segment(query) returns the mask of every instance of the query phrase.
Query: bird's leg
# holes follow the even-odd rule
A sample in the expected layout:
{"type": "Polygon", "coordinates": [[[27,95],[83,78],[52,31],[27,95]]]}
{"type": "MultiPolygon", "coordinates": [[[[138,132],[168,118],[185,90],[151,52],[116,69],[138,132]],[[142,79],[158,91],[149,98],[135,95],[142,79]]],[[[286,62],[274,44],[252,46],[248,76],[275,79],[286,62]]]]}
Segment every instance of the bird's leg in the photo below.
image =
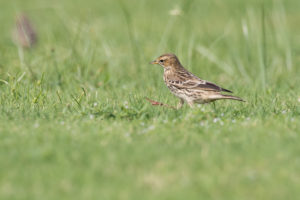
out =
{"type": "Polygon", "coordinates": [[[215,113],[216,111],[216,107],[215,102],[213,102],[213,107],[215,113]]]}
{"type": "Polygon", "coordinates": [[[179,109],[183,106],[184,102],[184,99],[180,98],[180,101],[177,106],[177,109],[179,109]]]}
{"type": "Polygon", "coordinates": [[[187,103],[192,109],[194,106],[194,102],[192,101],[187,101],[187,103]]]}

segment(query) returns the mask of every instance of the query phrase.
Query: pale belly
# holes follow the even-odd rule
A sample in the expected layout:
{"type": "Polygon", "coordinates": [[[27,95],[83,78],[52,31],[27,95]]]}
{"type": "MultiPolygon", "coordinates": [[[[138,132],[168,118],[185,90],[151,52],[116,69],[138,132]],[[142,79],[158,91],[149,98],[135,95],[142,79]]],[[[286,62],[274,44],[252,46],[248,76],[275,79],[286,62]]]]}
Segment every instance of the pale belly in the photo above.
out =
{"type": "Polygon", "coordinates": [[[214,101],[214,100],[206,98],[209,96],[204,94],[206,93],[202,93],[188,90],[181,90],[177,88],[174,86],[170,85],[166,83],[167,86],[171,92],[173,94],[177,97],[186,101],[187,102],[192,102],[200,104],[203,104],[208,103],[214,101]]]}

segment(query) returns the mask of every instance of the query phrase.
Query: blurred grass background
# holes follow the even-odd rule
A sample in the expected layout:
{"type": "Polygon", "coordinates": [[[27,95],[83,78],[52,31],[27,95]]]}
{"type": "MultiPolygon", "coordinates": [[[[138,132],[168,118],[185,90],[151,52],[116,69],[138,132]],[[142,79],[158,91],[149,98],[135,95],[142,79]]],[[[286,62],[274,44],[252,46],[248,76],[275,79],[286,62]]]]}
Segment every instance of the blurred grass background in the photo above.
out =
{"type": "Polygon", "coordinates": [[[127,0],[45,1],[31,0],[7,1],[1,0],[0,58],[0,199],[200,199],[295,199],[300,195],[298,190],[300,165],[299,154],[300,107],[299,72],[300,55],[300,29],[298,25],[300,18],[300,2],[296,0],[254,0],[246,1],[224,0],[181,0],[127,0]],[[178,111],[151,106],[143,98],[147,97],[174,105],[178,102],[163,84],[161,67],[149,65],[149,61],[166,52],[174,52],[185,67],[200,77],[234,91],[236,95],[243,97],[248,103],[220,101],[213,105],[205,105],[193,110],[186,107],[178,111]],[[32,49],[23,49],[12,42],[11,36],[16,16],[24,12],[31,20],[38,35],[38,44],[32,49]]]}

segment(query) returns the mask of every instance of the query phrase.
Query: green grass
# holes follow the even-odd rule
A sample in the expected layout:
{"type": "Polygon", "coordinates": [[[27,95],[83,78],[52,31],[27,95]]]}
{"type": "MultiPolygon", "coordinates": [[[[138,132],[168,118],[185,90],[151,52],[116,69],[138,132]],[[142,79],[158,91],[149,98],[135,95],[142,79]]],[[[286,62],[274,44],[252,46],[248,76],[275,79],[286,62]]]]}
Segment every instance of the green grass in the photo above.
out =
{"type": "Polygon", "coordinates": [[[12,1],[1,1],[0,65],[0,199],[190,199],[297,199],[300,195],[300,145],[299,141],[300,125],[300,56],[299,0],[257,1],[215,0],[211,1],[147,0],[111,0],[62,1],[16,0],[12,1]],[[161,67],[149,65],[149,61],[166,52],[175,52],[184,66],[199,76],[234,91],[235,95],[243,97],[248,103],[221,101],[191,109],[185,106],[181,111],[151,106],[144,98],[145,96],[174,106],[178,101],[163,84],[161,67]],[[27,13],[32,20],[38,32],[39,42],[35,48],[28,50],[18,49],[10,39],[15,15],[22,11],[27,13]],[[181,9],[181,16],[169,15],[172,9],[181,9]]]}

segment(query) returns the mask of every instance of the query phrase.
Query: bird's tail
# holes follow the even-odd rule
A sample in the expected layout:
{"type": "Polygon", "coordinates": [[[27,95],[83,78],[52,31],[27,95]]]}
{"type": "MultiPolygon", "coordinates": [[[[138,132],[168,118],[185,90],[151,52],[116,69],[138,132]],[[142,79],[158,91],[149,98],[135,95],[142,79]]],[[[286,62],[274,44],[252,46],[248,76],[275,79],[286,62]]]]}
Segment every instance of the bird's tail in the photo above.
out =
{"type": "Polygon", "coordinates": [[[217,99],[228,99],[240,101],[244,102],[246,101],[241,98],[236,96],[229,95],[221,94],[220,95],[217,99]]]}

